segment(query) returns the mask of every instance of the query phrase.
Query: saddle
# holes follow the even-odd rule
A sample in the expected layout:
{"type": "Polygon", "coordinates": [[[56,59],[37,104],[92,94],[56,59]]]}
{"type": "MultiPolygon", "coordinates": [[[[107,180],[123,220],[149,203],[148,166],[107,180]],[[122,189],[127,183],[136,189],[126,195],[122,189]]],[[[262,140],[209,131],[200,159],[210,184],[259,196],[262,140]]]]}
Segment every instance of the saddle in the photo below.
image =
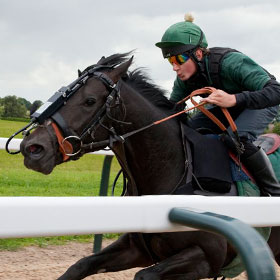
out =
{"type": "Polygon", "coordinates": [[[260,147],[265,151],[267,155],[274,153],[280,146],[280,135],[273,133],[270,133],[266,134],[260,135],[254,143],[255,145],[260,147]]]}

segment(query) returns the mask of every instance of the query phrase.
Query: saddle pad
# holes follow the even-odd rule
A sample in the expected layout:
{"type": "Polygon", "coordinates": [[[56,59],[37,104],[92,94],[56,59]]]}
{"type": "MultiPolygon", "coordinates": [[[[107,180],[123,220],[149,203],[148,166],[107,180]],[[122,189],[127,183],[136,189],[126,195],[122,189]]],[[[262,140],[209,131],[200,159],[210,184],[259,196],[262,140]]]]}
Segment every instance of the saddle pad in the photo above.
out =
{"type": "Polygon", "coordinates": [[[244,172],[243,168],[240,168],[232,158],[230,162],[230,163],[232,178],[234,182],[250,180],[251,178],[244,172]]]}
{"type": "Polygon", "coordinates": [[[254,143],[257,146],[261,147],[266,153],[268,155],[276,151],[280,146],[280,136],[277,134],[273,133],[270,133],[266,134],[260,135],[254,143]]]}

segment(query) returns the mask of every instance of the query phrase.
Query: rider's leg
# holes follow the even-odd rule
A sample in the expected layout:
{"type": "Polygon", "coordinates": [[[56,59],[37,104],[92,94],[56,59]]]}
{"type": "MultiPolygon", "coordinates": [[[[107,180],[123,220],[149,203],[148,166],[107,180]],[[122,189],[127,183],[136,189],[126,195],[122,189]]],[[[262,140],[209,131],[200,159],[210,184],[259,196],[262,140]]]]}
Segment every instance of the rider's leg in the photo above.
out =
{"type": "Polygon", "coordinates": [[[241,140],[244,145],[245,151],[241,156],[241,160],[255,179],[258,186],[263,194],[268,194],[274,196],[280,196],[280,185],[277,179],[270,161],[268,157],[264,151],[260,148],[255,146],[253,142],[259,134],[260,135],[277,114],[279,106],[258,110],[244,110],[235,120],[241,140]]]}
{"type": "Polygon", "coordinates": [[[252,175],[256,181],[256,183],[260,189],[260,190],[263,195],[280,196],[280,185],[277,178],[275,174],[271,163],[268,157],[262,148],[256,147],[252,142],[248,141],[243,141],[246,139],[242,138],[242,142],[245,147],[245,151],[241,158],[242,163],[244,163],[246,167],[252,175]]]}

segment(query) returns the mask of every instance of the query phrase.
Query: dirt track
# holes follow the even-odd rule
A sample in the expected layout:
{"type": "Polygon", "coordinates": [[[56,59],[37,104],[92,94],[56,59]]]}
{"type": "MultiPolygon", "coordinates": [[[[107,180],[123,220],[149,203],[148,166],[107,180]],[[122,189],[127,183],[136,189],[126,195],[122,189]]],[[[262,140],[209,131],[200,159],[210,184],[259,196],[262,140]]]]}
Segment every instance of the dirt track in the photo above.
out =
{"type": "MultiPolygon", "coordinates": [[[[49,246],[45,248],[33,247],[26,247],[15,252],[5,251],[0,251],[0,280],[11,280],[15,279],[26,280],[54,280],[59,276],[72,264],[82,257],[90,255],[92,251],[92,244],[84,244],[71,242],[69,244],[61,246],[49,246]]],[[[128,280],[133,279],[134,274],[139,270],[137,268],[115,273],[100,274],[86,278],[86,279],[103,280],[128,280]]],[[[234,279],[242,280],[247,278],[243,275],[234,279]]],[[[278,279],[280,279],[280,270],[278,270],[278,279]]]]}

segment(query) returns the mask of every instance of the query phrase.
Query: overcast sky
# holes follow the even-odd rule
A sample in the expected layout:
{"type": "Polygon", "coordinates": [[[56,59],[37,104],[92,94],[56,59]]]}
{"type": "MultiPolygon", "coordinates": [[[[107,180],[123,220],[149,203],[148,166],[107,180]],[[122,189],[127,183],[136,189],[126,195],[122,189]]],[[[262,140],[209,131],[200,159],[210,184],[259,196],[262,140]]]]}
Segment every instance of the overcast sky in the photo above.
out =
{"type": "Polygon", "coordinates": [[[25,98],[30,101],[38,99],[45,101],[59,88],[63,85],[67,85],[77,77],[77,69],[82,69],[97,62],[102,55],[108,56],[114,53],[130,51],[136,49],[133,68],[138,67],[145,67],[149,75],[157,84],[170,91],[172,87],[175,76],[168,62],[164,61],[160,50],[154,44],[159,41],[167,27],[176,22],[183,21],[184,13],[191,12],[195,18],[194,22],[200,26],[206,35],[210,47],[218,46],[235,48],[251,57],[273,74],[280,80],[280,0],[207,0],[201,1],[175,0],[167,2],[162,0],[142,0],[138,1],[128,0],[28,0],[0,0],[0,97],[8,95],[14,95],[25,98]]]}

